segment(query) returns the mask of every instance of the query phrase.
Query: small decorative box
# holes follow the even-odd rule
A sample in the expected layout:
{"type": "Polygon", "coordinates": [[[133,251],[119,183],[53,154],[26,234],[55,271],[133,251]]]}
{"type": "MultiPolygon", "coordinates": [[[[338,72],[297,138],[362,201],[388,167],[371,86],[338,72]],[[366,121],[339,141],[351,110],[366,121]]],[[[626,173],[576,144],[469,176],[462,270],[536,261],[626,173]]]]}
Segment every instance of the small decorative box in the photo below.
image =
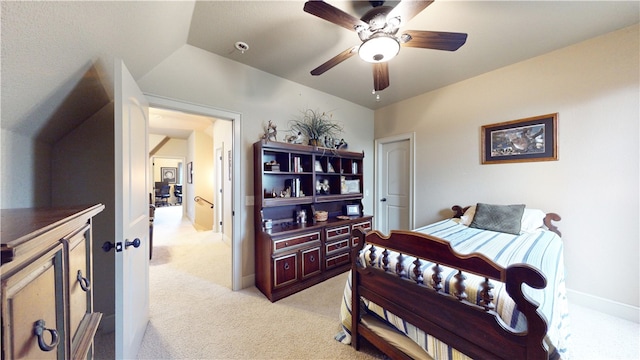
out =
{"type": "Polygon", "coordinates": [[[280,164],[276,163],[264,163],[265,171],[280,171],[280,164]]]}

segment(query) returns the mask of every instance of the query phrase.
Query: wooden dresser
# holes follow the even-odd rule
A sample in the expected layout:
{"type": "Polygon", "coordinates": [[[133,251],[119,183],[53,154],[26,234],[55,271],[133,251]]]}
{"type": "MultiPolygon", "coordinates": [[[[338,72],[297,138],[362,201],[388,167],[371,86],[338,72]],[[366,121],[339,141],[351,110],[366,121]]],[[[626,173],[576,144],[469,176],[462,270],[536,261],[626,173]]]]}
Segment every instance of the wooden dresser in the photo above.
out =
{"type": "Polygon", "coordinates": [[[92,281],[92,218],[104,209],[104,205],[62,208],[23,209],[1,209],[1,239],[0,243],[1,261],[1,287],[2,359],[93,359],[93,338],[103,314],[93,312],[92,281]]]}

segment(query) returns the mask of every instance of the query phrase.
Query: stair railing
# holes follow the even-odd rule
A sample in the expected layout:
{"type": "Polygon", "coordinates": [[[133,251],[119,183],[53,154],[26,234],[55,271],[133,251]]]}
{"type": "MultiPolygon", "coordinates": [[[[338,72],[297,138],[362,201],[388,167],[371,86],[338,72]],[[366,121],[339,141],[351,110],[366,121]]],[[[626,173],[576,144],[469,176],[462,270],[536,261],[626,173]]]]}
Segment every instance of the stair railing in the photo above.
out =
{"type": "Polygon", "coordinates": [[[204,202],[210,205],[210,208],[214,208],[214,204],[211,202],[205,199],[200,196],[195,196],[194,201],[197,203],[204,202]]]}

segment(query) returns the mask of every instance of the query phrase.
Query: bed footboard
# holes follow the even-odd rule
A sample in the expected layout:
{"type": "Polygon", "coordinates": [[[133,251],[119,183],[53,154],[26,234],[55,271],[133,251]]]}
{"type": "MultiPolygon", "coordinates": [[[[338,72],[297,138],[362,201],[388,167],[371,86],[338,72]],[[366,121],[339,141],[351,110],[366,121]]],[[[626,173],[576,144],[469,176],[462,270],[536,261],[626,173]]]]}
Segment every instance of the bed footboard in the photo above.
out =
{"type": "Polygon", "coordinates": [[[360,301],[362,297],[380,306],[411,324],[473,358],[480,359],[547,359],[549,352],[544,340],[547,330],[546,318],[538,311],[538,304],[523,293],[523,283],[538,290],[546,286],[545,275],[533,267],[525,264],[517,264],[503,268],[480,254],[463,255],[456,253],[446,241],[430,235],[407,231],[392,231],[388,237],[376,231],[363,232],[360,228],[354,231],[360,239],[359,246],[352,252],[352,344],[358,350],[360,335],[393,358],[401,358],[405,355],[400,351],[394,351],[392,346],[357,319],[361,319],[360,301]],[[515,332],[500,317],[493,302],[492,281],[499,281],[505,284],[508,293],[527,320],[527,331],[515,332]],[[480,293],[481,303],[467,301],[465,274],[474,274],[484,278],[480,293]],[[396,268],[389,268],[388,253],[385,249],[416,258],[411,274],[399,264],[396,268]],[[444,292],[440,273],[443,266],[457,270],[452,291],[444,292]],[[379,258],[384,266],[380,268],[363,264],[359,255],[365,244],[372,245],[369,259],[379,258]],[[427,278],[420,272],[422,262],[433,262],[433,276],[427,278]]]}

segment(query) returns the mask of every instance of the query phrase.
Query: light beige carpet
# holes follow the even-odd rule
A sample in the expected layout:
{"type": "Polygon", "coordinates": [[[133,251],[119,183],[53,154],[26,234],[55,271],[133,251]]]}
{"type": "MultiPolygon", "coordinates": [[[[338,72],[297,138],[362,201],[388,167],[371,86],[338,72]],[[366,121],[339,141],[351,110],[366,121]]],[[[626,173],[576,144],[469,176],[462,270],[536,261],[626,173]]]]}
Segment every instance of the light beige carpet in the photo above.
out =
{"type": "Polygon", "coordinates": [[[374,349],[365,346],[362,352],[356,352],[350,347],[334,340],[334,336],[339,330],[339,306],[346,277],[346,273],[274,304],[269,301],[254,287],[236,292],[231,291],[231,252],[229,246],[221,240],[220,235],[212,232],[197,232],[187,224],[167,215],[178,208],[159,208],[154,243],[154,255],[150,265],[150,320],[138,358],[143,359],[369,359],[383,357],[374,349]]]}

